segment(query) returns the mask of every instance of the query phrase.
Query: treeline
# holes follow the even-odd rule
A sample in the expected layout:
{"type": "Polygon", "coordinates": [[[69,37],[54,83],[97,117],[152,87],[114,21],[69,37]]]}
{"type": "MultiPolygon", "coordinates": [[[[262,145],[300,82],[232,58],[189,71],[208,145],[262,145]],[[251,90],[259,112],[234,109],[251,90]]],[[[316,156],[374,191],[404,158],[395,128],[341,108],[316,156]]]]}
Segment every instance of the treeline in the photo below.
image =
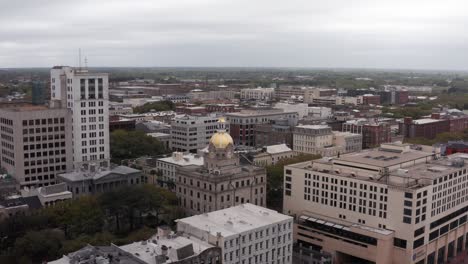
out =
{"type": "Polygon", "coordinates": [[[146,113],[152,111],[168,111],[175,110],[175,105],[173,102],[169,101],[160,101],[156,102],[152,102],[144,104],[145,105],[135,107],[133,110],[134,113],[146,113]]]}
{"type": "Polygon", "coordinates": [[[167,190],[150,185],[143,185],[139,186],[131,186],[96,196],[87,196],[74,200],[61,202],[53,207],[41,209],[28,216],[20,215],[10,217],[0,222],[0,256],[15,256],[17,263],[39,263],[56,259],[67,253],[78,250],[88,244],[98,245],[123,244],[148,238],[156,232],[155,227],[162,224],[172,224],[174,219],[182,217],[182,213],[178,208],[175,194],[167,190]]]}

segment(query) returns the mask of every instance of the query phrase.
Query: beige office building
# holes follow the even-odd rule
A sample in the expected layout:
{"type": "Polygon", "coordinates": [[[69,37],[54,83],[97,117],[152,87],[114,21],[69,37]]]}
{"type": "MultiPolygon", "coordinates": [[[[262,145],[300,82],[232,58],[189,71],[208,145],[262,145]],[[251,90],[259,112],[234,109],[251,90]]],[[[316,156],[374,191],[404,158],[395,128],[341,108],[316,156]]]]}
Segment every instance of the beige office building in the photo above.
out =
{"type": "Polygon", "coordinates": [[[264,168],[248,165],[241,164],[238,154],[234,152],[234,147],[232,137],[222,128],[210,138],[208,151],[205,155],[204,162],[202,166],[191,165],[177,168],[176,175],[176,193],[180,204],[187,214],[192,215],[214,211],[245,203],[250,203],[262,206],[266,206],[266,173],[264,168]]]}
{"type": "Polygon", "coordinates": [[[1,140],[1,167],[14,177],[19,183],[21,188],[26,187],[38,187],[50,185],[56,183],[58,174],[63,173],[72,169],[72,162],[71,111],[65,108],[61,108],[60,102],[52,101],[50,107],[39,105],[26,105],[15,107],[0,109],[1,140]]]}
{"type": "Polygon", "coordinates": [[[295,228],[295,240],[304,247],[332,253],[335,263],[375,263],[379,264],[432,263],[446,263],[450,260],[463,255],[468,241],[467,236],[468,190],[467,154],[455,154],[448,157],[439,157],[437,151],[423,151],[421,147],[404,144],[390,144],[382,144],[379,148],[343,155],[338,158],[327,158],[290,165],[285,167],[284,213],[294,216],[297,221],[295,228]]]}

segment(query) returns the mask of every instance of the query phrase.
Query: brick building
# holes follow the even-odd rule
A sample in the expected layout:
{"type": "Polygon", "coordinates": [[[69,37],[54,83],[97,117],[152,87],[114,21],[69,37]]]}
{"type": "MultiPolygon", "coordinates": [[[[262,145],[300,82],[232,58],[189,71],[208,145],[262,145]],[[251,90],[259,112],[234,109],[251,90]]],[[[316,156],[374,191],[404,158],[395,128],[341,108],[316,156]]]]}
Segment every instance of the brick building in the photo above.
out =
{"type": "Polygon", "coordinates": [[[374,147],[379,145],[385,143],[391,142],[391,128],[390,124],[383,122],[372,122],[365,119],[363,120],[351,120],[346,122],[342,124],[342,131],[355,133],[363,135],[362,136],[363,149],[374,147]]]}

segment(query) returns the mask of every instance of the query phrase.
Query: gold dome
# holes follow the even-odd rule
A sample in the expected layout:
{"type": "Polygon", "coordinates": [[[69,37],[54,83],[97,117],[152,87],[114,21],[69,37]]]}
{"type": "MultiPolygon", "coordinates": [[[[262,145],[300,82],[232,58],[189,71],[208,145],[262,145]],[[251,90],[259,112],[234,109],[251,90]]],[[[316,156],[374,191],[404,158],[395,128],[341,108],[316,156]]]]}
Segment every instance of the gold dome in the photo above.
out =
{"type": "Polygon", "coordinates": [[[233,144],[233,140],[231,136],[225,131],[218,131],[218,132],[214,134],[211,138],[209,142],[215,146],[217,148],[226,148],[229,144],[233,144]]]}

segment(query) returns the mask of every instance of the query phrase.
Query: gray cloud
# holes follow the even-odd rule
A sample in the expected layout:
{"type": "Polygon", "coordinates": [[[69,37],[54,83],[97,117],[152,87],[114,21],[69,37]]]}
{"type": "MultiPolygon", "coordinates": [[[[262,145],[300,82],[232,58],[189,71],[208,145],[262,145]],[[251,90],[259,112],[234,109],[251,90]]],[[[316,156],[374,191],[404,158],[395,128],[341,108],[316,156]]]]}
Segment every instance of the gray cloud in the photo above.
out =
{"type": "Polygon", "coordinates": [[[356,67],[446,69],[468,69],[468,18],[465,14],[468,4],[461,0],[408,0],[334,0],[322,1],[300,0],[281,1],[277,0],[92,0],[73,1],[53,0],[0,0],[0,67],[28,67],[37,66],[48,67],[58,64],[78,65],[77,52],[80,47],[88,58],[90,66],[259,66],[294,67],[356,67]]]}

